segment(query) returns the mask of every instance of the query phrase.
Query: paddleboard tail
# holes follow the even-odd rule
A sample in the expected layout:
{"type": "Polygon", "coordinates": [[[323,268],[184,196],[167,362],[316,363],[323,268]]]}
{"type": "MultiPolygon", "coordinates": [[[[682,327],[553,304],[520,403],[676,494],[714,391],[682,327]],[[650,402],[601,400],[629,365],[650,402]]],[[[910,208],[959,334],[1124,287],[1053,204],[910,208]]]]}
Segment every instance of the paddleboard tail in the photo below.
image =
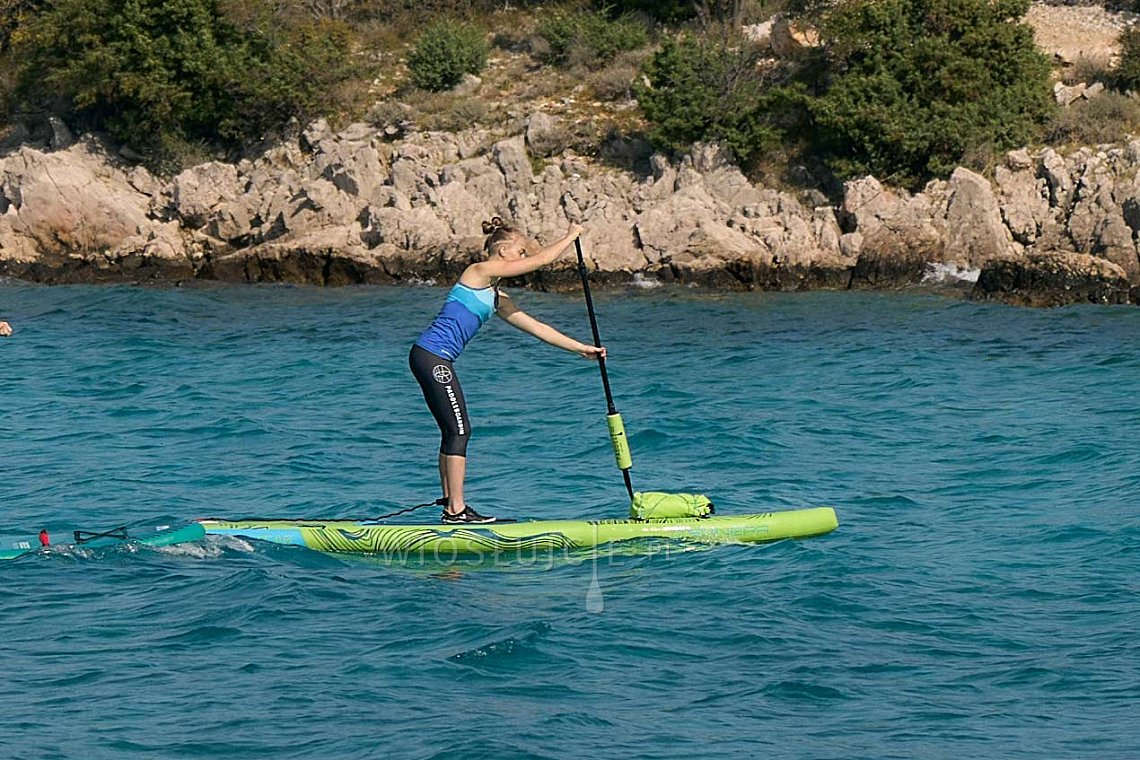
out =
{"type": "Polygon", "coordinates": [[[72,542],[53,543],[49,531],[45,528],[33,537],[13,539],[0,539],[0,560],[9,560],[40,552],[46,553],[71,551],[78,547],[93,548],[103,548],[132,543],[152,547],[164,547],[201,540],[206,534],[204,527],[197,522],[186,525],[176,526],[163,525],[152,528],[135,528],[119,527],[105,531],[75,530],[71,531],[72,542]]]}

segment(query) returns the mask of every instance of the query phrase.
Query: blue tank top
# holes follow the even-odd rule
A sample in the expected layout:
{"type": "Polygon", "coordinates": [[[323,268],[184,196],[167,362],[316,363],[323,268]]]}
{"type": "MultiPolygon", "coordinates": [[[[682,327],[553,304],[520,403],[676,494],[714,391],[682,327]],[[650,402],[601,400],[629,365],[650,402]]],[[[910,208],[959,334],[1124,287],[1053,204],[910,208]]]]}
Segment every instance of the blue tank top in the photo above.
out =
{"type": "Polygon", "coordinates": [[[420,335],[415,344],[436,355],[452,361],[457,359],[466,345],[495,311],[498,296],[497,289],[490,287],[476,289],[457,282],[449,292],[439,313],[428,328],[420,335]]]}

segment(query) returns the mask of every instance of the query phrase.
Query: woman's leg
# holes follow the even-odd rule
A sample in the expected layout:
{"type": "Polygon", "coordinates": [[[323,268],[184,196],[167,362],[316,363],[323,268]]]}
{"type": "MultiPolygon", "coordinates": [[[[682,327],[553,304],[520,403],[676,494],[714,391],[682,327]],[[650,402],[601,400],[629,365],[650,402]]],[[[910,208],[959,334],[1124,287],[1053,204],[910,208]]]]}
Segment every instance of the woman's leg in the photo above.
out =
{"type": "Polygon", "coordinates": [[[446,499],[450,499],[453,491],[457,491],[458,503],[463,503],[462,495],[465,472],[465,457],[448,455],[440,453],[438,459],[438,463],[442,493],[446,499]],[[453,490],[450,484],[454,480],[457,484],[457,488],[453,490]],[[459,460],[458,463],[452,460],[459,460]]]}
{"type": "Polygon", "coordinates": [[[459,455],[447,455],[441,454],[441,464],[443,465],[445,494],[448,498],[447,510],[453,514],[457,514],[463,511],[466,507],[464,496],[464,486],[466,457],[459,455]]]}
{"type": "Polygon", "coordinates": [[[411,370],[419,383],[427,404],[441,431],[441,444],[438,462],[443,493],[449,500],[448,511],[456,515],[466,508],[463,492],[467,443],[470,436],[470,425],[464,395],[452,363],[417,346],[413,346],[409,359],[411,370]]]}

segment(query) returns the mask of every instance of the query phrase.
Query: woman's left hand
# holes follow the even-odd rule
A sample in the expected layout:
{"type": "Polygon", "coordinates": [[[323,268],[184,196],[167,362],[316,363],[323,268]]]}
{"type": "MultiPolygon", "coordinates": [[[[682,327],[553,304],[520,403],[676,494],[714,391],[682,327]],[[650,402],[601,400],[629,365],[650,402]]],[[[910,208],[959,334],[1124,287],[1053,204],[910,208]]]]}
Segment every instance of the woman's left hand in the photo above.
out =
{"type": "Polygon", "coordinates": [[[604,347],[598,347],[582,344],[582,348],[578,349],[578,353],[584,358],[589,359],[605,359],[607,355],[606,348],[604,347]]]}

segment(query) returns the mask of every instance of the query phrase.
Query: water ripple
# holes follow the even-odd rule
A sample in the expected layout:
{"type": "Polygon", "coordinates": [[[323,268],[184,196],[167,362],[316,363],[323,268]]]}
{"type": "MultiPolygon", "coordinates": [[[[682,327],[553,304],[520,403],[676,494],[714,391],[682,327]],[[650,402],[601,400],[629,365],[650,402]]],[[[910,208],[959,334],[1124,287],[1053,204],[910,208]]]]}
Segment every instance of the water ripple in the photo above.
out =
{"type": "MultiPolygon", "coordinates": [[[[693,551],[665,543],[556,564],[440,569],[222,538],[158,550],[78,550],[2,562],[0,651],[14,684],[0,695],[6,738],[27,757],[490,757],[684,757],[1067,758],[1140,756],[1133,714],[1139,690],[1140,487],[1138,311],[1077,307],[1040,312],[903,294],[728,294],[661,288],[596,293],[614,393],[631,440],[636,489],[706,491],[725,513],[831,505],[839,511],[841,530],[822,539],[693,551]]],[[[438,436],[406,367],[406,348],[439,307],[440,288],[43,288],[5,282],[0,303],[18,335],[0,342],[5,476],[0,482],[0,532],[18,534],[208,517],[377,515],[436,498],[438,436]]],[[[458,363],[473,420],[468,497],[481,508],[516,517],[602,517],[625,513],[625,487],[611,457],[597,368],[492,323],[458,363]]],[[[589,333],[580,297],[521,293],[523,306],[579,338],[589,333]]]]}

